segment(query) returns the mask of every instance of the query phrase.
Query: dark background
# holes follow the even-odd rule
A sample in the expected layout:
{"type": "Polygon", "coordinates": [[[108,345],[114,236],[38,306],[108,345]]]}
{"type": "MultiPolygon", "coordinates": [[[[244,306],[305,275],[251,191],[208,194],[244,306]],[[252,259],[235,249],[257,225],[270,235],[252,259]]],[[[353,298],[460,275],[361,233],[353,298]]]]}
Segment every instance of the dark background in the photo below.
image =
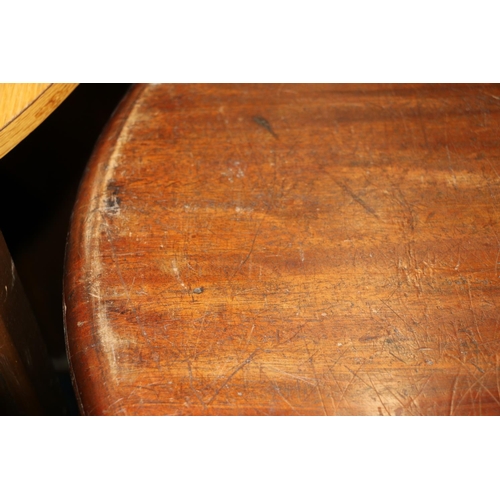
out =
{"type": "Polygon", "coordinates": [[[65,246],[69,221],[81,178],[94,147],[106,124],[121,100],[130,88],[130,84],[80,84],[56,110],[33,132],[4,157],[0,159],[0,227],[11,253],[19,275],[38,322],[67,400],[70,414],[78,414],[70,380],[65,349],[62,310],[62,288],[65,246]]]}

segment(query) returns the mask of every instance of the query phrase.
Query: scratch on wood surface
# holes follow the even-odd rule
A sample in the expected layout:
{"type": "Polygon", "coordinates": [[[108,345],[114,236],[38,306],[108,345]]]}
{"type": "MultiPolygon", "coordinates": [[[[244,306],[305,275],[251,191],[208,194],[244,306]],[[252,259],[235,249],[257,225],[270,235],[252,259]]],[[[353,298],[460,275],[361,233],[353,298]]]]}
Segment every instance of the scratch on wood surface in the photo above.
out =
{"type": "Polygon", "coordinates": [[[245,257],[241,260],[237,268],[234,272],[232,276],[230,277],[229,282],[231,282],[233,278],[237,275],[245,263],[247,262],[251,255],[253,251],[258,234],[259,235],[264,218],[262,218],[259,223],[251,244],[250,248],[248,252],[245,257]]]}
{"type": "Polygon", "coordinates": [[[499,398],[500,398],[500,390],[499,375],[500,367],[498,355],[499,354],[495,354],[496,366],[495,365],[496,382],[497,390],[499,398]]]}
{"type": "Polygon", "coordinates": [[[306,377],[299,376],[285,371],[277,368],[273,366],[266,366],[266,368],[276,372],[279,373],[284,374],[284,375],[293,379],[301,381],[313,387],[316,387],[315,381],[312,380],[306,377]]]}
{"type": "Polygon", "coordinates": [[[189,360],[190,359],[186,360],[188,368],[189,378],[189,384],[192,392],[195,396],[196,398],[201,404],[204,408],[206,408],[206,404],[205,403],[200,396],[198,392],[195,388],[193,384],[193,377],[191,364],[189,360]]]}
{"type": "Polygon", "coordinates": [[[181,276],[177,262],[178,261],[174,258],[171,263],[172,271],[173,274],[176,279],[181,286],[187,291],[188,289],[181,277],[181,276]]]}
{"type": "Polygon", "coordinates": [[[424,121],[422,115],[420,104],[418,97],[416,97],[417,101],[417,114],[424,141],[426,149],[429,150],[429,145],[424,121]]]}
{"type": "Polygon", "coordinates": [[[274,131],[269,122],[264,118],[260,116],[253,116],[253,121],[258,125],[262,127],[270,133],[274,138],[278,140],[278,136],[274,131]]]}
{"type": "Polygon", "coordinates": [[[467,282],[470,307],[471,312],[473,316],[474,321],[476,330],[478,337],[482,344],[484,344],[479,328],[476,315],[474,309],[474,307],[472,299],[471,291],[469,278],[467,278],[466,282],[467,282]]]}
{"type": "Polygon", "coordinates": [[[413,406],[417,407],[416,403],[415,403],[420,396],[423,392],[429,381],[434,375],[431,373],[427,378],[420,388],[420,389],[417,394],[412,397],[410,395],[410,400],[409,404],[412,406],[413,406]]]}
{"type": "Polygon", "coordinates": [[[342,189],[356,202],[361,206],[362,206],[365,211],[378,219],[380,219],[380,218],[373,208],[366,203],[365,201],[358,196],[346,185],[335,180],[335,183],[342,189]]]}
{"type": "MultiPolygon", "coordinates": [[[[409,413],[413,416],[417,415],[421,415],[417,408],[415,412],[411,407],[412,405],[412,401],[410,397],[408,401],[402,401],[389,387],[385,387],[386,391],[402,406],[397,410],[396,411],[396,415],[398,415],[398,411],[404,410],[409,413]]],[[[379,399],[383,405],[382,400],[379,399]]],[[[385,408],[387,412],[387,410],[384,405],[384,410],[385,408]]],[[[367,376],[370,378],[368,375],[367,376]]]]}
{"type": "Polygon", "coordinates": [[[300,415],[300,414],[295,408],[281,392],[278,385],[275,382],[271,381],[271,385],[276,393],[287,405],[296,415],[300,415]]]}
{"type": "Polygon", "coordinates": [[[467,373],[468,376],[469,386],[466,392],[462,396],[460,400],[456,406],[458,407],[464,399],[467,394],[472,392],[473,386],[479,385],[483,390],[489,394],[496,403],[500,406],[500,400],[483,384],[482,380],[487,376],[489,372],[484,373],[478,377],[473,374],[469,369],[466,363],[460,359],[450,354],[445,354],[450,358],[454,359],[460,363],[461,367],[463,367],[467,373]],[[471,380],[475,381],[471,385],[470,382],[471,380]]]}
{"type": "Polygon", "coordinates": [[[15,284],[16,278],[15,267],[14,262],[11,258],[11,289],[13,289],[15,284]]]}
{"type": "MultiPolygon", "coordinates": [[[[197,353],[198,353],[198,349],[199,339],[201,334],[204,330],[206,326],[205,324],[205,320],[210,317],[211,314],[215,314],[208,311],[208,307],[206,307],[204,312],[202,316],[198,320],[194,320],[193,322],[193,326],[195,326],[197,322],[201,319],[200,325],[197,329],[197,333],[196,338],[193,349],[192,359],[196,359],[197,353]]],[[[210,323],[210,320],[208,320],[208,323],[210,323]]]]}
{"type": "Polygon", "coordinates": [[[375,392],[378,398],[388,415],[390,416],[391,414],[385,405],[385,404],[380,395],[369,375],[370,374],[366,374],[369,380],[370,380],[370,384],[369,384],[358,375],[359,369],[355,372],[352,371],[348,366],[344,365],[344,366],[352,375],[360,380],[364,384],[375,392]]]}
{"type": "Polygon", "coordinates": [[[274,391],[285,403],[295,414],[300,415],[300,414],[294,406],[282,393],[280,389],[278,384],[272,379],[271,379],[263,369],[261,369],[261,373],[268,379],[274,391]]]}
{"type": "Polygon", "coordinates": [[[454,413],[455,409],[455,405],[454,404],[456,395],[457,385],[460,374],[460,372],[461,368],[459,366],[459,371],[455,377],[454,381],[450,398],[450,415],[451,417],[454,413]]]}
{"type": "MultiPolygon", "coordinates": [[[[495,260],[495,268],[494,273],[495,271],[495,277],[500,277],[498,274],[498,266],[500,263],[499,261],[500,257],[500,245],[499,243],[499,247],[495,260]]],[[[498,237],[497,240],[498,242],[498,237]]]]}
{"type": "MultiPolygon", "coordinates": [[[[358,372],[360,371],[364,364],[363,362],[358,368],[354,374],[345,364],[344,367],[351,373],[352,377],[351,378],[343,390],[338,401],[337,400],[337,405],[338,405],[345,400],[349,403],[349,402],[346,398],[346,393],[349,388],[353,383],[356,377],[358,372]]],[[[337,384],[339,386],[338,381],[337,384]]]]}
{"type": "MultiPolygon", "coordinates": [[[[131,296],[129,288],[123,277],[119,263],[117,258],[112,236],[106,214],[102,213],[103,219],[104,219],[108,242],[110,246],[113,264],[115,265],[116,271],[127,298],[127,307],[131,302],[131,296]]],[[[150,340],[146,332],[138,311],[136,307],[132,303],[131,309],[135,317],[137,325],[138,325],[143,336],[148,344],[150,344],[150,340]]],[[[105,307],[103,304],[103,308],[105,311],[105,307]]]]}
{"type": "Polygon", "coordinates": [[[407,364],[404,360],[395,355],[392,351],[388,350],[389,354],[393,356],[396,359],[401,362],[405,364],[407,364]]]}
{"type": "Polygon", "coordinates": [[[491,94],[484,93],[484,95],[486,95],[496,100],[500,101],[500,97],[495,95],[491,94]]]}
{"type": "Polygon", "coordinates": [[[311,355],[309,348],[305,339],[304,338],[304,343],[306,347],[307,352],[309,356],[308,360],[311,366],[316,384],[316,389],[318,392],[323,409],[325,415],[329,415],[328,414],[325,404],[322,391],[321,392],[320,382],[315,368],[314,357],[314,353],[311,355]]]}
{"type": "Polygon", "coordinates": [[[255,328],[255,324],[252,324],[252,326],[247,336],[246,346],[244,347],[248,347],[250,341],[253,334],[255,328]]]}
{"type": "Polygon", "coordinates": [[[208,406],[213,402],[220,392],[237,373],[252,361],[255,356],[260,349],[261,348],[257,348],[241,363],[236,367],[224,381],[216,390],[215,392],[206,404],[208,406]]]}
{"type": "MultiPolygon", "coordinates": [[[[380,394],[372,380],[369,374],[367,373],[366,375],[368,378],[370,382],[372,388],[375,392],[382,405],[389,416],[391,415],[390,411],[387,408],[380,394]]],[[[359,375],[357,376],[364,382],[359,375]]]]}
{"type": "Polygon", "coordinates": [[[407,210],[408,214],[408,223],[409,227],[412,232],[415,230],[415,218],[412,206],[410,205],[400,187],[393,187],[394,193],[394,197],[401,206],[407,210]]]}

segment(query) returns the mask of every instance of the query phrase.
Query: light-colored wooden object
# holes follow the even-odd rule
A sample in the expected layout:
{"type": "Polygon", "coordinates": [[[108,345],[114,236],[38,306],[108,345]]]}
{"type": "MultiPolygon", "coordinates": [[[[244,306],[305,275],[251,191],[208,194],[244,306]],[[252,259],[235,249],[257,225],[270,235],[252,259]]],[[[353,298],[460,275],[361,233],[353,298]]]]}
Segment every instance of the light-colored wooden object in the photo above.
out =
{"type": "MultiPolygon", "coordinates": [[[[64,404],[61,397],[59,386],[51,365],[35,319],[21,284],[3,237],[0,232],[0,414],[22,414],[27,415],[50,414],[56,415],[64,412],[64,404]]],[[[0,84],[0,159],[18,144],[49,116],[75,88],[78,84],[23,83],[19,84],[0,84]]]]}
{"type": "Polygon", "coordinates": [[[77,84],[61,83],[22,83],[20,84],[0,84],[0,158],[4,156],[27,136],[55,110],[77,86],[77,84]]]}

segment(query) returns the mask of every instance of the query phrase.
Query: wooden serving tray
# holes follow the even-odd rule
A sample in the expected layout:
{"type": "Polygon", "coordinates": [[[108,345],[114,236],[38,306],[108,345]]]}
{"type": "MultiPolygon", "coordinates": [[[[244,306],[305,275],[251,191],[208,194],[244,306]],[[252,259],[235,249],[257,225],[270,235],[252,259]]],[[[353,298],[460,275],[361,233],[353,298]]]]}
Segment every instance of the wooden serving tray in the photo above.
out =
{"type": "Polygon", "coordinates": [[[500,294],[500,87],[487,85],[317,85],[136,85],[115,114],[90,163],[76,203],[68,245],[65,285],[67,339],[74,381],[84,414],[250,415],[459,415],[500,414],[500,294]]]}

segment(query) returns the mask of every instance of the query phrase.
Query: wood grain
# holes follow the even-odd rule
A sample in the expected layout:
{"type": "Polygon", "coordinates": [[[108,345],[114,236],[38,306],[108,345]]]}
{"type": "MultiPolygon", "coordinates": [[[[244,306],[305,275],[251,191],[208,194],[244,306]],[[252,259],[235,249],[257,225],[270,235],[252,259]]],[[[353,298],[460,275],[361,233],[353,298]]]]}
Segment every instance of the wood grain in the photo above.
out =
{"type": "Polygon", "coordinates": [[[76,88],[77,84],[61,84],[21,83],[19,84],[0,84],[0,158],[9,152],[51,114],[68,95],[76,88]]]}
{"type": "Polygon", "coordinates": [[[492,85],[146,85],[135,87],[115,115],[90,162],[73,215],[66,262],[65,295],[67,340],[75,385],[84,414],[255,415],[500,415],[500,225],[500,86],[492,85]]]}
{"type": "Polygon", "coordinates": [[[52,368],[35,319],[31,310],[3,237],[0,232],[0,415],[61,415],[66,411],[58,383],[52,368]]]}

